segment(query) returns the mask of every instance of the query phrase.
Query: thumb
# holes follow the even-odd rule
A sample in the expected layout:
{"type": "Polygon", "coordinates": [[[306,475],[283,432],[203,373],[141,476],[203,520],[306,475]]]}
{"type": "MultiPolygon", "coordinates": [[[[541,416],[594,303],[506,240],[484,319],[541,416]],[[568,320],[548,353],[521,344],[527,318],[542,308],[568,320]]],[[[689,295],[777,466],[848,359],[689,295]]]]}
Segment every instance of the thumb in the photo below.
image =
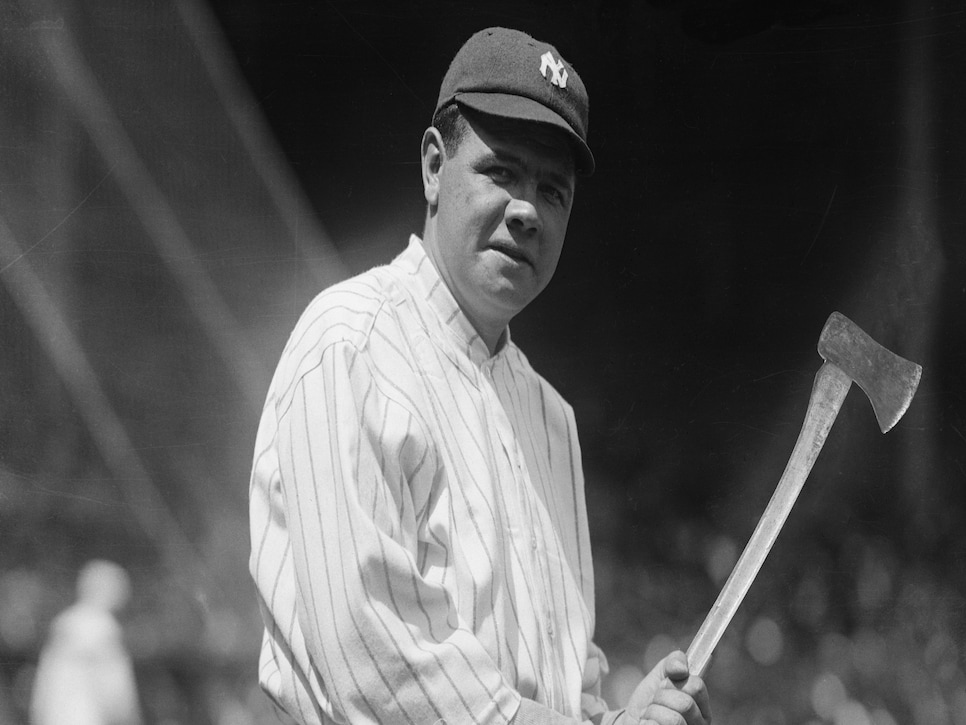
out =
{"type": "Polygon", "coordinates": [[[683,651],[678,650],[669,654],[664,661],[664,673],[667,678],[675,682],[687,680],[690,675],[687,658],[683,651]]]}

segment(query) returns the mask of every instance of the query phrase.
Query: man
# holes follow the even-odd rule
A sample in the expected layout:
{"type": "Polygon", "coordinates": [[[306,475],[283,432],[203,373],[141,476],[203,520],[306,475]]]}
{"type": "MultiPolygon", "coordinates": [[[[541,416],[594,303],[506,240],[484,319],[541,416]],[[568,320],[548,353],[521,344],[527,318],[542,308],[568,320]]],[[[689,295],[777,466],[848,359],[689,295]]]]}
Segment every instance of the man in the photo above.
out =
{"type": "Polygon", "coordinates": [[[131,598],[131,582],[127,572],[116,563],[97,559],[85,564],[77,578],[77,600],[53,620],[48,637],[41,652],[31,695],[30,725],[140,725],[142,721],[133,662],[124,644],[122,628],[116,617],[131,598]]]}
{"type": "Polygon", "coordinates": [[[679,652],[665,659],[643,681],[624,712],[608,712],[599,692],[607,661],[594,643],[594,591],[579,447],[572,410],[511,342],[507,323],[547,286],[560,256],[575,192],[575,175],[592,173],[595,161],[586,143],[588,104],[581,78],[553,47],[516,31],[494,28],[473,35],[456,55],[443,81],[434,120],[421,141],[421,170],[427,209],[423,234],[392,262],[322,292],[305,311],[283,353],[261,420],[252,477],[252,568],[266,625],[260,664],[261,685],[284,710],[301,723],[356,722],[409,723],[648,723],[704,725],[710,720],[707,692],[679,652]]]}

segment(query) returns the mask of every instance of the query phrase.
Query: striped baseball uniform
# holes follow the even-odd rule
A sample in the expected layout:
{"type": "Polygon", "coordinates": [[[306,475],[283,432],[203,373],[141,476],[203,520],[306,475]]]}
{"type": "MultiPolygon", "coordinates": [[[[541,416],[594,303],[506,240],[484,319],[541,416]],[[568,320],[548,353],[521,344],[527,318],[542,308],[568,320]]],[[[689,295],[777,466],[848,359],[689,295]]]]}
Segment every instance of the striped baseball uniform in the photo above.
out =
{"type": "Polygon", "coordinates": [[[281,357],[260,421],[251,482],[251,567],[265,624],[259,671],[262,688],[299,723],[362,722],[418,724],[575,722],[589,717],[612,719],[598,693],[607,661],[594,643],[594,587],[579,448],[572,410],[509,339],[492,358],[440,277],[416,236],[394,261],[325,290],[311,303],[296,326],[281,357]]]}

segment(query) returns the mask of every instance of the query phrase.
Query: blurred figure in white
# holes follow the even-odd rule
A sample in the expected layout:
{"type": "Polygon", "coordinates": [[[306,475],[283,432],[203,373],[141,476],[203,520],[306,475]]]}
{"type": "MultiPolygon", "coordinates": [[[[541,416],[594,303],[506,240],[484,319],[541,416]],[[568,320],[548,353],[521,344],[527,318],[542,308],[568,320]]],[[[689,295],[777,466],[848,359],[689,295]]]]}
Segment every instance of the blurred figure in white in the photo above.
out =
{"type": "Polygon", "coordinates": [[[41,652],[32,694],[30,713],[31,725],[138,725],[142,722],[132,661],[123,643],[122,629],[115,615],[127,604],[131,593],[130,579],[125,570],[113,562],[93,559],[82,568],[77,580],[77,601],[57,616],[52,623],[47,641],[41,652]]]}

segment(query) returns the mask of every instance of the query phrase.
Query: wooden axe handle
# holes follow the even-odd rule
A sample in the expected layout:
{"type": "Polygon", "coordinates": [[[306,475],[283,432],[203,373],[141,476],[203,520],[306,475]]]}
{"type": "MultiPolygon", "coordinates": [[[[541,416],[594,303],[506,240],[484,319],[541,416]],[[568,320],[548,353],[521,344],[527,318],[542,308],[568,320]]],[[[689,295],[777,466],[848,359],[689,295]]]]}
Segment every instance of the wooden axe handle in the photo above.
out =
{"type": "Polygon", "coordinates": [[[736,565],[688,649],[689,670],[692,674],[704,676],[714,649],[733,617],[774,543],[805,482],[814,462],[819,454],[851,385],[851,379],[836,365],[826,361],[816,374],[804,423],[790,458],[774,493],[736,565]]]}

